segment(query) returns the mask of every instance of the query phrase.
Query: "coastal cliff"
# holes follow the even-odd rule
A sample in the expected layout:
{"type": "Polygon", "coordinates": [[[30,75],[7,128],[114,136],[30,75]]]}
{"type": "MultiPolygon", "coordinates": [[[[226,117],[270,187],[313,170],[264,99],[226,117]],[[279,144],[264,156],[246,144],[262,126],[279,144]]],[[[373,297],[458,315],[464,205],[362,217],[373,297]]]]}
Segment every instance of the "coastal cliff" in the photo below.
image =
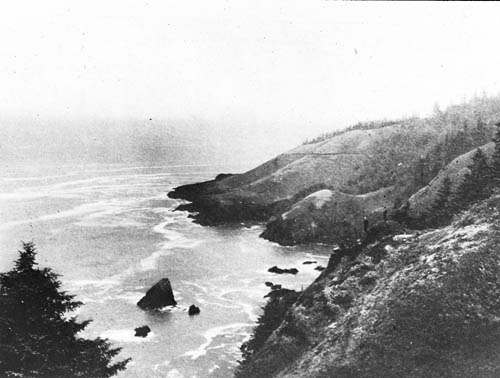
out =
{"type": "Polygon", "coordinates": [[[340,259],[334,253],[327,267],[313,284],[297,295],[297,299],[288,305],[279,322],[261,318],[254,334],[260,337],[258,344],[252,339],[243,346],[244,358],[236,374],[237,378],[297,377],[306,378],[335,378],[440,377],[497,377],[500,373],[500,337],[500,256],[497,251],[500,240],[500,195],[497,194],[457,216],[451,225],[419,233],[389,236],[345,253],[340,259]]]}
{"type": "Polygon", "coordinates": [[[312,143],[305,144],[279,156],[246,173],[226,176],[206,182],[180,186],[169,193],[169,197],[187,200],[192,203],[180,205],[179,209],[192,212],[196,222],[205,225],[213,225],[249,221],[268,221],[270,217],[280,215],[288,211],[295,204],[318,190],[327,189],[351,195],[365,194],[386,187],[395,186],[398,192],[405,192],[404,185],[397,185],[398,181],[404,180],[403,172],[412,165],[422,148],[407,148],[408,136],[415,135],[414,139],[426,144],[439,134],[438,130],[412,120],[372,129],[347,130],[332,137],[312,143]],[[387,149],[388,143],[394,148],[389,155],[387,149]]]}
{"type": "Polygon", "coordinates": [[[195,222],[208,225],[247,220],[267,222],[262,237],[281,244],[323,243],[336,245],[327,266],[312,284],[300,292],[279,288],[270,292],[268,302],[251,338],[241,346],[242,359],[236,372],[235,378],[407,378],[470,377],[493,378],[500,375],[500,300],[500,194],[498,187],[500,167],[500,127],[492,140],[494,125],[500,118],[500,103],[489,112],[465,112],[466,107],[454,108],[432,119],[412,119],[334,133],[301,146],[243,174],[219,177],[212,181],[180,187],[168,195],[192,202],[179,207],[194,212],[195,222]],[[470,113],[475,117],[475,128],[464,127],[460,117],[470,122],[470,113]]]}
{"type": "MultiPolygon", "coordinates": [[[[280,155],[243,174],[222,174],[210,181],[181,186],[168,193],[169,197],[186,200],[178,209],[189,211],[195,222],[207,226],[233,223],[254,222],[267,222],[263,237],[285,245],[314,242],[336,244],[365,236],[363,222],[366,216],[370,226],[381,220],[394,215],[405,205],[406,217],[422,217],[435,199],[444,177],[452,178],[454,189],[459,185],[473,154],[460,156],[491,141],[495,123],[500,117],[500,100],[494,98],[484,102],[449,107],[445,112],[430,118],[409,118],[396,121],[372,122],[327,134],[280,155]]],[[[482,147],[487,155],[493,150],[490,144],[482,147]]]]}
{"type": "Polygon", "coordinates": [[[427,118],[414,117],[397,120],[360,123],[346,129],[322,135],[274,158],[247,172],[239,174],[222,174],[210,181],[181,186],[168,193],[169,197],[186,200],[178,209],[189,211],[195,222],[208,226],[234,223],[255,222],[268,223],[262,237],[287,245],[312,242],[337,243],[346,237],[351,240],[363,233],[362,221],[367,216],[370,226],[379,221],[384,211],[390,217],[398,214],[398,210],[404,207],[406,217],[423,217],[435,199],[444,178],[449,176],[454,190],[458,187],[473,154],[461,156],[481,146],[488,157],[492,149],[490,142],[495,129],[494,124],[500,120],[500,98],[492,97],[452,106],[427,118]],[[315,199],[323,196],[335,199],[326,201],[323,211],[316,211],[315,199]],[[385,197],[378,194],[389,189],[390,193],[385,197]]]}

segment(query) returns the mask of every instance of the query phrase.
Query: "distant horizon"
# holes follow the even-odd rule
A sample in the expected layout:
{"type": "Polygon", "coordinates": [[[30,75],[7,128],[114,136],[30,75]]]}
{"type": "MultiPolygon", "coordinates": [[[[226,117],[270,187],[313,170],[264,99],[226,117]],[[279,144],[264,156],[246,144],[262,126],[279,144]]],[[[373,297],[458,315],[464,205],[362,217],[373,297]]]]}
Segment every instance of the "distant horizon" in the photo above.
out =
{"type": "Polygon", "coordinates": [[[248,128],[274,139],[287,137],[289,146],[322,133],[343,128],[357,122],[429,114],[436,102],[443,108],[475,93],[497,94],[500,89],[500,58],[491,52],[500,33],[500,3],[364,3],[283,1],[267,2],[191,1],[180,3],[172,1],[92,1],[83,2],[55,0],[47,3],[26,0],[0,5],[0,39],[3,47],[0,53],[0,113],[4,117],[30,117],[34,119],[72,121],[81,119],[196,120],[237,135],[248,128]]]}
{"type": "MultiPolygon", "coordinates": [[[[149,165],[196,164],[241,166],[250,169],[276,156],[324,134],[344,130],[359,123],[383,121],[396,121],[415,117],[422,118],[432,117],[432,112],[422,115],[413,113],[397,118],[384,117],[377,119],[367,119],[309,134],[305,128],[303,134],[292,135],[285,130],[266,129],[262,127],[253,128],[249,125],[245,127],[225,123],[217,124],[196,117],[168,119],[143,118],[136,116],[80,116],[74,119],[54,116],[0,116],[0,152],[5,162],[16,163],[35,163],[48,164],[67,163],[144,164],[149,165]]],[[[476,98],[498,98],[500,95],[477,94],[477,92],[459,102],[453,103],[445,107],[439,106],[441,110],[471,102],[476,98]]]]}

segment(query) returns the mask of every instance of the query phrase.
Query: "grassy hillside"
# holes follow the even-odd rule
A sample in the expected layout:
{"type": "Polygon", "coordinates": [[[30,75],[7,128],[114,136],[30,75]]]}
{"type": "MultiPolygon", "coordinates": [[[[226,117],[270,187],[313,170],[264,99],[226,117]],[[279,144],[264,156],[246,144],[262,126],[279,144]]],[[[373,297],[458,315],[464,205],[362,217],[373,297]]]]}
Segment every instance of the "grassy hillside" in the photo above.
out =
{"type": "Polygon", "coordinates": [[[293,205],[291,209],[267,224],[266,229],[262,236],[267,239],[285,245],[292,245],[310,242],[319,242],[331,244],[342,244],[350,245],[358,239],[364,239],[363,223],[365,216],[370,225],[383,220],[383,212],[392,208],[397,193],[394,187],[390,187],[362,195],[351,195],[336,191],[325,189],[315,192],[293,205]]]}
{"type": "MultiPolygon", "coordinates": [[[[408,200],[412,194],[428,184],[440,170],[458,156],[486,143],[491,140],[495,122],[500,121],[500,97],[490,98],[476,98],[465,104],[451,107],[428,118],[411,118],[395,121],[367,123],[321,137],[282,154],[258,167],[243,174],[234,175],[209,182],[183,186],[175,189],[169,196],[192,201],[180,208],[194,212],[197,223],[208,225],[236,222],[255,221],[267,221],[271,216],[279,217],[308,195],[320,189],[327,189],[355,196],[374,192],[382,188],[393,187],[392,208],[398,208],[408,200]]],[[[338,214],[341,219],[345,214],[338,214]]]]}

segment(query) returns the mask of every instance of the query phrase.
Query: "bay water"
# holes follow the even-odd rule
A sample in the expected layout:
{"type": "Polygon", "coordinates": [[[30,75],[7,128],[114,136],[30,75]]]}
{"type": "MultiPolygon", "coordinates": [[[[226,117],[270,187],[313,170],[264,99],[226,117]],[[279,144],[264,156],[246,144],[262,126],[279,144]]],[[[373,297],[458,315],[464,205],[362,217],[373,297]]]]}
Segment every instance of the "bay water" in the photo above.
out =
{"type": "Polygon", "coordinates": [[[38,249],[38,262],[41,267],[49,267],[59,274],[64,288],[85,304],[76,313],[80,320],[93,319],[82,336],[108,338],[114,346],[123,348],[118,358],[133,358],[126,370],[118,374],[120,378],[231,377],[241,355],[239,347],[249,337],[266,301],[265,295],[271,290],[264,283],[269,281],[287,288],[299,290],[313,281],[320,273],[314,267],[326,264],[331,248],[324,246],[283,247],[259,238],[263,225],[244,226],[203,227],[193,223],[186,212],[174,211],[182,201],[169,199],[167,194],[174,186],[211,179],[221,172],[238,172],[244,168],[236,166],[181,165],[171,166],[142,166],[110,164],[36,165],[3,165],[0,170],[0,272],[11,269],[22,241],[34,241],[38,249]],[[136,306],[137,302],[154,283],[165,277],[170,279],[178,305],[158,312],[146,312],[136,306]],[[266,270],[275,265],[285,268],[298,268],[297,276],[272,274],[266,270]],[[152,331],[146,338],[134,337],[134,328],[148,324],[152,331]],[[199,306],[202,312],[196,316],[188,316],[187,309],[192,304],[199,306]],[[302,264],[308,260],[315,260],[315,264],[302,264]]]}

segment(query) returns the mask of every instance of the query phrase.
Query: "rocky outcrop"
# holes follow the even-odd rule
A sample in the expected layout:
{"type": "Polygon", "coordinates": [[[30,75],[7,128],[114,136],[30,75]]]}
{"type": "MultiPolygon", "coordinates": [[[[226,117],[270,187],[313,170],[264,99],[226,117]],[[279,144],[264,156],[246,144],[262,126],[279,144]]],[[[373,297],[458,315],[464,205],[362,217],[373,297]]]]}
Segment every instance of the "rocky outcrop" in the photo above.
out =
{"type": "Polygon", "coordinates": [[[143,337],[143,338],[147,336],[151,331],[151,329],[147,326],[140,326],[142,327],[135,328],[135,336],[138,337],[143,337]]]}
{"type": "Polygon", "coordinates": [[[293,290],[281,289],[272,291],[265,296],[269,298],[268,302],[261,317],[259,317],[258,324],[251,338],[241,346],[243,356],[242,367],[251,362],[251,358],[255,350],[260,350],[280,325],[285,315],[299,296],[299,293],[293,290]]]}
{"type": "Polygon", "coordinates": [[[169,279],[167,278],[162,279],[147,291],[145,296],[136,304],[144,310],[156,310],[168,306],[175,306],[177,303],[174,298],[174,296],[169,279]]]}
{"type": "Polygon", "coordinates": [[[318,242],[333,244],[350,244],[365,237],[364,226],[364,218],[368,220],[369,226],[383,219],[383,212],[392,208],[397,191],[391,187],[381,189],[375,192],[362,195],[351,195],[326,189],[311,194],[295,204],[289,211],[270,221],[261,236],[266,239],[285,245],[293,245],[301,243],[318,242]]]}
{"type": "Polygon", "coordinates": [[[276,266],[274,266],[270,268],[269,267],[268,272],[278,274],[290,274],[295,275],[298,273],[298,269],[294,268],[290,268],[290,269],[287,268],[283,269],[276,266]]]}
{"type": "Polygon", "coordinates": [[[272,289],[270,290],[277,290],[282,289],[282,285],[278,284],[272,284],[274,283],[267,281],[269,282],[265,282],[265,285],[270,288],[272,289]]]}
{"type": "Polygon", "coordinates": [[[188,310],[188,315],[192,316],[195,315],[200,314],[201,311],[200,308],[193,304],[193,305],[190,306],[188,310]]]}
{"type": "Polygon", "coordinates": [[[500,322],[500,307],[497,302],[500,292],[500,256],[497,249],[500,244],[500,196],[496,195],[456,217],[453,224],[438,229],[393,236],[387,235],[382,240],[357,246],[348,250],[338,250],[331,258],[328,265],[315,282],[279,310],[280,318],[276,319],[270,315],[276,304],[271,299],[264,310],[264,317],[269,320],[269,325],[261,319],[252,339],[243,346],[243,359],[236,373],[236,378],[397,378],[436,378],[440,377],[457,378],[469,377],[494,378],[500,375],[500,322]]]}

